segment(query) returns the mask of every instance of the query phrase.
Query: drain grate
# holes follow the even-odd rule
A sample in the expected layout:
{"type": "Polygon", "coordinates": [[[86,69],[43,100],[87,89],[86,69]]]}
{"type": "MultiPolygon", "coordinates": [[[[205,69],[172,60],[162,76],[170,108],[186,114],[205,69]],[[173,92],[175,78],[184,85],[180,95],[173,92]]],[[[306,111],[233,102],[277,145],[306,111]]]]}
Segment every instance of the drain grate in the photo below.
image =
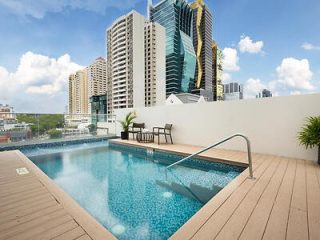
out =
{"type": "Polygon", "coordinates": [[[16,171],[19,175],[22,175],[29,174],[29,170],[28,172],[27,168],[23,167],[21,168],[17,168],[16,171]]]}

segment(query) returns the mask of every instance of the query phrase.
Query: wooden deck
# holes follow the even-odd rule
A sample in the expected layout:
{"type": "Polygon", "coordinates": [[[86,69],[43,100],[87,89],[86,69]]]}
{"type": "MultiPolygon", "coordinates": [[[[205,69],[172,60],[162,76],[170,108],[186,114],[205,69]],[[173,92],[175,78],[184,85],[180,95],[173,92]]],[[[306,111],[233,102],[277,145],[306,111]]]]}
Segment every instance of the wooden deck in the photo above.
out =
{"type": "MultiPolygon", "coordinates": [[[[252,240],[279,240],[283,239],[296,240],[308,239],[315,240],[320,240],[320,167],[314,162],[260,154],[253,154],[254,180],[248,178],[248,169],[230,183],[201,209],[169,239],[176,240],[185,240],[189,239],[200,240],[214,239],[229,240],[233,239],[252,240]]],[[[149,144],[142,144],[132,141],[111,140],[121,143],[181,153],[182,152],[190,154],[200,149],[199,147],[185,145],[149,144]]],[[[202,156],[228,160],[242,164],[247,162],[247,156],[244,152],[216,149],[209,151],[202,156]]]]}
{"type": "MultiPolygon", "coordinates": [[[[248,240],[287,239],[300,240],[309,239],[320,240],[320,168],[313,162],[274,156],[258,154],[253,154],[254,179],[248,179],[248,168],[222,190],[203,207],[169,239],[176,240],[197,239],[238,239],[248,240]]],[[[116,238],[99,224],[74,201],[58,187],[29,160],[20,151],[10,151],[8,152],[0,152],[0,240],[5,239],[114,239],[116,238]],[[26,167],[31,173],[24,175],[17,175],[16,168],[26,167]]],[[[210,150],[202,157],[217,159],[223,161],[230,161],[242,165],[247,162],[246,152],[223,150],[210,150]]],[[[151,148],[179,153],[190,154],[200,149],[200,147],[183,145],[172,145],[142,144],[132,141],[111,140],[120,143],[151,148]]]]}
{"type": "Polygon", "coordinates": [[[21,240],[24,239],[45,239],[66,240],[77,239],[81,240],[94,239],[117,239],[87,213],[82,208],[57,186],[29,160],[22,154],[18,151],[8,151],[6,152],[0,152],[0,240],[7,239],[21,240]],[[25,168],[30,172],[20,176],[15,169],[25,168]]]}

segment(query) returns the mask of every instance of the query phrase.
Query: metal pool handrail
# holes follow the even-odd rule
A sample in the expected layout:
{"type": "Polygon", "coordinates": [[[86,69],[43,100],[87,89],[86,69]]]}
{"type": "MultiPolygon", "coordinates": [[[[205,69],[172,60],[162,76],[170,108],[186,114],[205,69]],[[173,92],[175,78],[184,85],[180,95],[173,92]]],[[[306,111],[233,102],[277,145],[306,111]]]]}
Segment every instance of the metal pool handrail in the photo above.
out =
{"type": "Polygon", "coordinates": [[[239,134],[235,134],[216,143],[209,146],[199,151],[184,158],[178,161],[173,163],[170,165],[166,167],[166,171],[170,168],[185,161],[206,151],[217,146],[230,140],[236,137],[241,137],[245,139],[247,146],[248,159],[249,169],[249,174],[251,179],[254,179],[253,175],[252,160],[251,150],[250,141],[245,135],[241,134],[237,133],[239,134]]]}

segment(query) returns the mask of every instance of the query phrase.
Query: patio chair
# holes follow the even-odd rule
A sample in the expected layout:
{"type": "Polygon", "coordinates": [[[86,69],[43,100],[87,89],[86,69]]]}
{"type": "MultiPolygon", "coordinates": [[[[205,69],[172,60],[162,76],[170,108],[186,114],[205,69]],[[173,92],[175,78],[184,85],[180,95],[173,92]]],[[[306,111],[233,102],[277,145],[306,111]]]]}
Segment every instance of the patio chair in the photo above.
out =
{"type": "Polygon", "coordinates": [[[173,125],[171,124],[165,124],[165,127],[153,127],[153,135],[158,137],[158,144],[160,144],[160,136],[163,135],[165,136],[166,143],[168,142],[167,137],[167,136],[170,137],[171,143],[172,145],[173,143],[171,132],[172,128],[173,125]]]}
{"type": "Polygon", "coordinates": [[[135,139],[135,134],[140,133],[143,131],[141,130],[145,128],[145,123],[133,123],[131,127],[129,127],[128,134],[128,138],[131,138],[129,137],[130,135],[131,132],[133,136],[133,139],[135,139]]]}

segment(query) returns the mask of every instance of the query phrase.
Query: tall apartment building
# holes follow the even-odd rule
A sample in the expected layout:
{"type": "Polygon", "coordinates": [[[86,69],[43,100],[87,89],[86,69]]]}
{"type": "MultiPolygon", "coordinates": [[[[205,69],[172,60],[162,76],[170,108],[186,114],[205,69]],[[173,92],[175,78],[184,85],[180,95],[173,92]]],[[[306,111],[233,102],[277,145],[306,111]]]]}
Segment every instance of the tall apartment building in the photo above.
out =
{"type": "Polygon", "coordinates": [[[106,74],[107,68],[106,61],[103,57],[98,57],[88,68],[88,102],[87,100],[88,106],[88,113],[91,113],[91,110],[90,97],[95,96],[101,95],[105,95],[107,91],[107,72],[106,74]]]}
{"type": "Polygon", "coordinates": [[[166,99],[166,87],[165,50],[165,28],[160,25],[160,24],[148,21],[146,21],[144,28],[144,40],[145,62],[145,106],[149,107],[150,106],[161,105],[165,103],[166,99]]]}
{"type": "Polygon", "coordinates": [[[213,63],[212,40],[212,14],[208,8],[204,3],[203,0],[197,0],[190,6],[193,10],[193,44],[196,54],[196,59],[195,84],[194,88],[192,92],[199,95],[203,95],[208,99],[213,100],[213,92],[212,81],[213,63]]]}
{"type": "Polygon", "coordinates": [[[213,57],[212,66],[212,77],[213,95],[213,99],[214,101],[218,101],[223,100],[223,86],[222,82],[223,78],[223,55],[222,51],[219,47],[216,42],[212,41],[212,53],[213,57]]]}
{"type": "Polygon", "coordinates": [[[144,73],[145,69],[144,58],[144,28],[145,18],[136,12],[132,11],[126,15],[119,18],[107,29],[107,75],[107,103],[108,113],[112,113],[114,109],[122,108],[141,107],[145,106],[145,82],[144,73]]]}
{"type": "Polygon", "coordinates": [[[222,85],[224,86],[224,100],[238,100],[243,99],[243,85],[240,84],[236,82],[230,82],[232,83],[222,85]]]}
{"type": "Polygon", "coordinates": [[[72,114],[88,114],[88,106],[89,102],[88,93],[88,83],[87,68],[84,69],[79,71],[78,70],[75,74],[71,74],[69,77],[69,113],[72,114]]]}
{"type": "Polygon", "coordinates": [[[165,50],[164,46],[165,32],[164,28],[158,24],[151,23],[146,21],[145,17],[135,11],[131,11],[130,13],[117,19],[107,30],[107,71],[108,75],[107,80],[107,97],[108,113],[112,113],[114,109],[125,108],[151,106],[165,103],[165,50]]]}
{"type": "Polygon", "coordinates": [[[192,32],[193,12],[188,3],[184,0],[164,0],[154,6],[149,1],[149,15],[151,21],[156,22],[165,27],[166,33],[166,95],[174,94],[184,92],[189,92],[193,89],[196,64],[196,56],[194,50],[192,38],[193,36],[192,32]]]}

